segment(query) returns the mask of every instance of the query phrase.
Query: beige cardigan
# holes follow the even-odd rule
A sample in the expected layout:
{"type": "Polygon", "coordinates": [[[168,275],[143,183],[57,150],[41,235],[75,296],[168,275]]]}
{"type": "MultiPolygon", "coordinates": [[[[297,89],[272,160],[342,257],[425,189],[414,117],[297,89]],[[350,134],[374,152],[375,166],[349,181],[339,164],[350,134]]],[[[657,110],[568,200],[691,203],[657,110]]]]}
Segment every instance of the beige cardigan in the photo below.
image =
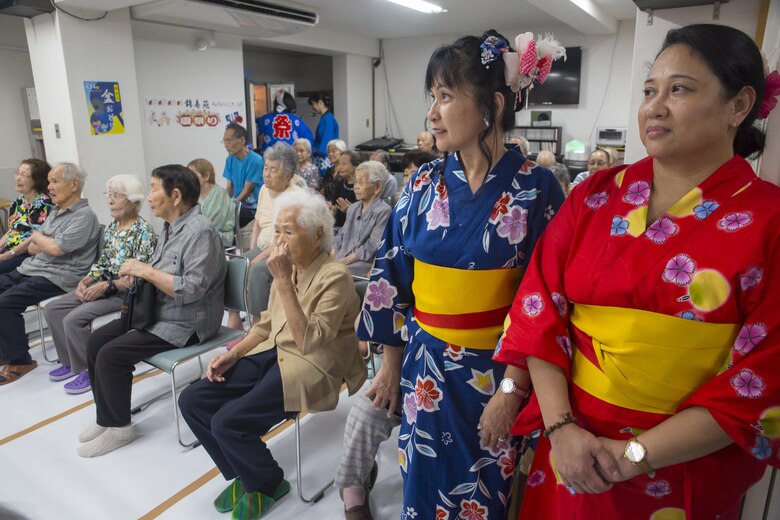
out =
{"type": "Polygon", "coordinates": [[[247,353],[247,356],[264,352],[276,346],[283,387],[285,411],[327,411],[336,407],[342,382],[347,382],[350,395],[358,391],[367,378],[366,365],[359,352],[355,335],[354,324],[360,309],[360,303],[349,271],[343,264],[334,260],[326,252],[322,252],[304,271],[293,270],[293,281],[300,304],[309,321],[305,335],[305,345],[303,354],[299,351],[291,333],[277,287],[276,281],[272,284],[269,309],[261,313],[259,320],[248,333],[258,336],[259,345],[247,353]]]}

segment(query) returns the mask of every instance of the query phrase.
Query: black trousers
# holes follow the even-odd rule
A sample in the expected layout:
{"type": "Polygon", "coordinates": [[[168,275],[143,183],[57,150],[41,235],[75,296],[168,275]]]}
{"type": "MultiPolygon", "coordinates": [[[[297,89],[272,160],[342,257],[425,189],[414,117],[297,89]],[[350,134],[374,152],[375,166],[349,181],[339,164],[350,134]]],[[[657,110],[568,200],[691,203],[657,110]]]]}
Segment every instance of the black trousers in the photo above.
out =
{"type": "Polygon", "coordinates": [[[25,331],[25,324],[22,314],[28,306],[39,303],[51,297],[63,294],[63,290],[42,276],[27,276],[20,273],[15,269],[8,273],[0,274],[0,328],[0,359],[8,360],[12,364],[31,364],[32,359],[28,351],[28,341],[25,331]]]}
{"type": "MultiPolygon", "coordinates": [[[[126,333],[123,319],[117,319],[98,329],[92,334],[87,342],[87,365],[97,410],[97,424],[106,427],[118,427],[127,426],[131,421],[131,397],[133,373],[136,364],[146,358],[177,347],[147,331],[132,330],[126,333]]],[[[194,333],[188,344],[193,344],[196,340],[194,333]]]]}
{"type": "Polygon", "coordinates": [[[260,437],[276,424],[296,414],[284,410],[283,386],[275,348],[269,351],[242,358],[225,375],[225,382],[213,383],[204,378],[183,391],[179,399],[179,406],[185,420],[226,479],[239,478],[249,492],[259,491],[270,497],[283,479],[283,471],[273,457],[270,451],[260,437]]]}

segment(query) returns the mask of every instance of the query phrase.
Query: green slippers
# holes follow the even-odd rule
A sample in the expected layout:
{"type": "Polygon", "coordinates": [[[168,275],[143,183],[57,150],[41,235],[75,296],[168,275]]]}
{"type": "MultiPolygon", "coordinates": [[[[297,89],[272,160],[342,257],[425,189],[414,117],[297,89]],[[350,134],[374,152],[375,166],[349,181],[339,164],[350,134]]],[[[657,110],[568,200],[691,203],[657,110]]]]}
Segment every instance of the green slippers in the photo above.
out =
{"type": "Polygon", "coordinates": [[[218,512],[223,513],[233,510],[241,497],[245,494],[245,489],[242,482],[238,479],[236,479],[230,484],[223,491],[214,501],[214,507],[218,512]]]}
{"type": "Polygon", "coordinates": [[[287,494],[290,490],[290,485],[287,480],[283,480],[270,497],[259,492],[254,492],[244,493],[237,502],[231,514],[231,520],[256,520],[263,516],[272,506],[277,501],[287,494]]]}

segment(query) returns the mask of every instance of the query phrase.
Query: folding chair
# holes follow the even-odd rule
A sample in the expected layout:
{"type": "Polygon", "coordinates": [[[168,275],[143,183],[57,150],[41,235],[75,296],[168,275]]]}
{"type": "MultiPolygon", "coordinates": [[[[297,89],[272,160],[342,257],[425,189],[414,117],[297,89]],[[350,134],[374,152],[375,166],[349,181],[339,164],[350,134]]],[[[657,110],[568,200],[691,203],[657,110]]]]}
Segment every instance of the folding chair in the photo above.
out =
{"type": "MultiPolygon", "coordinates": [[[[192,448],[200,444],[197,440],[190,443],[183,442],[181,432],[179,413],[177,402],[177,387],[175,371],[178,366],[186,361],[197,357],[200,369],[200,373],[198,377],[180,386],[187,386],[203,377],[203,367],[201,355],[222,346],[243,335],[244,331],[221,326],[217,333],[207,341],[192,346],[172,349],[152,356],[143,360],[148,364],[171,375],[171,391],[173,411],[180,445],[186,448],[192,448]]],[[[225,309],[247,312],[246,290],[249,268],[249,260],[244,257],[228,254],[224,304],[225,309]]],[[[133,408],[132,413],[136,413],[146,408],[153,402],[169,394],[167,391],[133,408]]]]}

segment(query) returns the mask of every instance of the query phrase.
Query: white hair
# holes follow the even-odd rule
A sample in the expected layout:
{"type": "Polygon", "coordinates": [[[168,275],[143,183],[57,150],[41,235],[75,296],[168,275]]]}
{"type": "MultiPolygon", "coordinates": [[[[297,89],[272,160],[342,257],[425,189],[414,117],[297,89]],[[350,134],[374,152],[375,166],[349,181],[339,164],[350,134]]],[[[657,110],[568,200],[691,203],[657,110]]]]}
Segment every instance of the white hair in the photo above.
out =
{"type": "Polygon", "coordinates": [[[76,180],[79,187],[79,191],[82,191],[86,182],[87,174],[81,167],[73,163],[65,162],[56,164],[55,168],[59,167],[63,167],[63,179],[66,181],[76,180]]]}
{"type": "Polygon", "coordinates": [[[347,151],[348,149],[347,145],[344,140],[338,139],[333,139],[327,143],[326,149],[332,146],[339,150],[342,153],[347,151]]]}
{"type": "Polygon", "coordinates": [[[303,145],[306,150],[307,150],[310,154],[312,150],[311,148],[311,144],[309,140],[304,138],[299,138],[294,140],[293,146],[298,145],[303,145]]]}
{"type": "Polygon", "coordinates": [[[356,172],[362,170],[367,171],[369,182],[374,183],[380,182],[379,192],[381,193],[382,190],[387,183],[389,178],[389,174],[383,163],[376,161],[366,161],[356,166],[356,172]]]}
{"type": "Polygon", "coordinates": [[[278,161],[283,173],[289,177],[293,176],[295,172],[297,162],[297,158],[294,149],[286,143],[280,141],[265,150],[263,157],[265,161],[278,161]]]}
{"type": "Polygon", "coordinates": [[[296,221],[298,225],[311,235],[315,235],[318,229],[322,230],[322,239],[320,245],[321,249],[326,252],[330,251],[333,241],[333,231],[334,219],[322,195],[304,190],[291,190],[283,192],[274,202],[273,217],[272,221],[275,226],[279,214],[286,209],[298,209],[296,221]]]}
{"type": "Polygon", "coordinates": [[[142,181],[136,175],[118,175],[109,179],[106,184],[106,190],[113,190],[126,196],[128,200],[135,203],[138,209],[140,208],[145,198],[145,189],[142,181]]]}

